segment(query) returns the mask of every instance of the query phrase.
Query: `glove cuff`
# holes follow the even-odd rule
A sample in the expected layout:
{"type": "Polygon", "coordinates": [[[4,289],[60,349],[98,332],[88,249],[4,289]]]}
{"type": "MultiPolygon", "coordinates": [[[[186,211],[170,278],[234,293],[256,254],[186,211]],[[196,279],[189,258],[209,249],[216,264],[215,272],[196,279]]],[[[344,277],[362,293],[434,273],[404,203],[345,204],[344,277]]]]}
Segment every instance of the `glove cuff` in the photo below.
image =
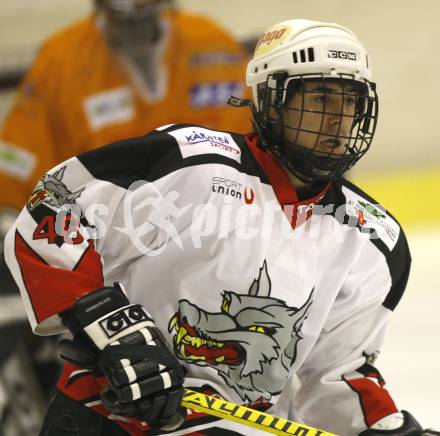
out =
{"type": "Polygon", "coordinates": [[[111,343],[117,341],[120,337],[125,336],[144,327],[154,327],[154,323],[144,308],[138,304],[131,304],[118,283],[113,287],[104,287],[86,295],[77,300],[72,307],[65,322],[66,325],[76,338],[85,336],[97,349],[101,350],[111,343]]]}

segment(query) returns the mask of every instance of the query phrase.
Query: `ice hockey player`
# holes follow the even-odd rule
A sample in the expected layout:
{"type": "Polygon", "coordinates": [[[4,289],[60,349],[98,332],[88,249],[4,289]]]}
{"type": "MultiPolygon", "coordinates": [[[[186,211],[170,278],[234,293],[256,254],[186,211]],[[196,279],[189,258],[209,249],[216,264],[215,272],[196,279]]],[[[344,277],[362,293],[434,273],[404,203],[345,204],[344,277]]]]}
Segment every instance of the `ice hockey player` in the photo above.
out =
{"type": "Polygon", "coordinates": [[[255,133],[245,135],[189,124],[163,126],[142,137],[122,141],[66,160],[44,175],[6,238],[7,263],[20,287],[34,333],[48,335],[68,330],[72,337],[60,341],[60,354],[66,361],[65,370],[46,417],[41,435],[117,435],[192,434],[221,435],[256,434],[254,430],[238,429],[234,423],[192,412],[185,414],[180,405],[182,385],[244,403],[345,436],[399,436],[439,434],[422,428],[410,413],[399,408],[385,388],[383,379],[374,363],[382,345],[386,324],[404,292],[410,269],[410,254],[404,233],[394,217],[343,176],[369,149],[377,123],[378,101],[368,53],[353,33],[340,25],[303,20],[289,20],[271,27],[260,39],[247,70],[247,82],[253,93],[253,102],[231,100],[238,106],[251,105],[255,133]],[[300,388],[293,392],[293,375],[299,378],[300,388]]]}

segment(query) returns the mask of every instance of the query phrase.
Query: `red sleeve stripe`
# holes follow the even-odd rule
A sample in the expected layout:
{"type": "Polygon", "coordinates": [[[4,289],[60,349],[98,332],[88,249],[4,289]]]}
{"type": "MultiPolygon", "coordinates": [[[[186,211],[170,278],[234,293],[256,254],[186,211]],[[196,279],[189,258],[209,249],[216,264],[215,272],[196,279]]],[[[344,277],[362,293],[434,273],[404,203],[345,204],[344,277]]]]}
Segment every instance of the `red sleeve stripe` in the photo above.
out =
{"type": "Polygon", "coordinates": [[[344,379],[351,389],[358,394],[364,416],[368,428],[381,419],[393,413],[399,412],[393,400],[386,389],[380,386],[372,380],[365,378],[359,378],[350,380],[344,379]]]}
{"type": "MultiPolygon", "coordinates": [[[[103,276],[101,258],[94,248],[92,241],[89,241],[89,245],[73,271],[49,265],[31,248],[17,231],[15,235],[15,254],[20,266],[21,274],[38,323],[54,315],[71,307],[75,300],[87,293],[96,289],[103,287],[103,276]]],[[[60,250],[60,257],[63,251],[60,250]]]]}

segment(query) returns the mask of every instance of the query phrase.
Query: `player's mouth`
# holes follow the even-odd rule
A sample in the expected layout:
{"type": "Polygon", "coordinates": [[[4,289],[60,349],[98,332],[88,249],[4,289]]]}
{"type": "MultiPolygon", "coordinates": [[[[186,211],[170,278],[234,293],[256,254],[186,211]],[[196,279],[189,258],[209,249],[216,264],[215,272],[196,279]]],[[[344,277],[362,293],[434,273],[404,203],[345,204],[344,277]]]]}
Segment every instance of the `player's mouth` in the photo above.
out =
{"type": "Polygon", "coordinates": [[[344,153],[345,151],[344,143],[339,139],[337,138],[330,138],[319,142],[320,150],[321,151],[325,153],[329,153],[339,155],[344,153]]]}
{"type": "Polygon", "coordinates": [[[203,362],[210,365],[217,365],[221,364],[230,365],[234,365],[239,363],[244,360],[245,354],[244,349],[240,346],[238,342],[230,341],[219,342],[211,338],[203,332],[180,320],[180,315],[178,312],[171,320],[169,324],[169,332],[174,332],[174,336],[173,343],[175,351],[180,358],[191,362],[203,362]]]}

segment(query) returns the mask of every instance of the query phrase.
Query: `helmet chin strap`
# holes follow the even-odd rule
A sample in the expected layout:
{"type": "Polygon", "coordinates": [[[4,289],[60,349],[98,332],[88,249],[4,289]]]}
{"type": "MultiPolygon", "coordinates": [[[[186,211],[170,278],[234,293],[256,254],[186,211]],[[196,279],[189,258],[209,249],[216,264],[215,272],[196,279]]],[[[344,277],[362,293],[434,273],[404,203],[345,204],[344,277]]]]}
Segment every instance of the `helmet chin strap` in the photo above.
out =
{"type": "MultiPolygon", "coordinates": [[[[249,107],[251,111],[251,118],[253,126],[261,141],[264,142],[264,135],[262,135],[261,129],[262,121],[259,121],[261,117],[253,101],[249,99],[242,99],[231,95],[227,102],[227,104],[237,108],[242,107],[249,107]]],[[[266,148],[266,143],[264,143],[262,148],[266,148]]]]}

